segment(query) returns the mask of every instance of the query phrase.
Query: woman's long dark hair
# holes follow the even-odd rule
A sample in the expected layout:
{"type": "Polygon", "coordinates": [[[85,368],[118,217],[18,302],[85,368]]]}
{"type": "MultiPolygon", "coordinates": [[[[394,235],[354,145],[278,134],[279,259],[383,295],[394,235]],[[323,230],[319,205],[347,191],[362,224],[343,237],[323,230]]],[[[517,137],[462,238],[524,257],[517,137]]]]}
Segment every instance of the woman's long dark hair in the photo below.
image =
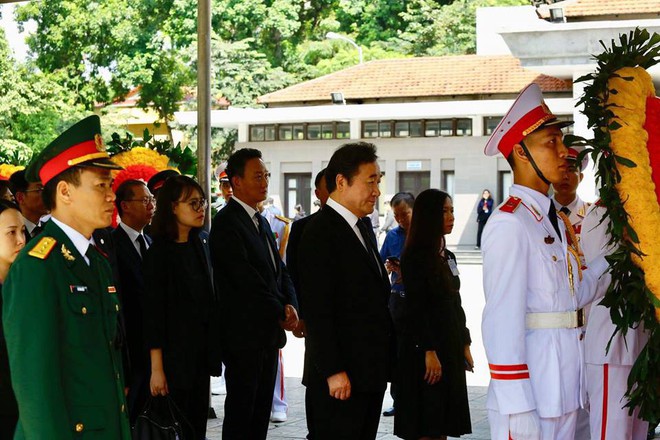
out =
{"type": "MultiPolygon", "coordinates": [[[[204,191],[196,181],[189,177],[181,175],[177,175],[168,178],[160,189],[157,196],[156,210],[151,225],[151,235],[155,238],[164,238],[170,240],[176,240],[178,237],[178,228],[176,218],[173,211],[173,204],[178,201],[187,200],[196,189],[203,199],[205,196],[204,191]]],[[[192,233],[199,233],[198,228],[193,228],[192,233]]]]}
{"type": "Polygon", "coordinates": [[[445,248],[444,231],[445,227],[444,222],[444,206],[447,199],[451,197],[446,192],[435,189],[429,189],[420,193],[415,200],[410,228],[407,237],[404,250],[401,259],[405,259],[406,255],[417,254],[430,258],[435,258],[445,248]]]}

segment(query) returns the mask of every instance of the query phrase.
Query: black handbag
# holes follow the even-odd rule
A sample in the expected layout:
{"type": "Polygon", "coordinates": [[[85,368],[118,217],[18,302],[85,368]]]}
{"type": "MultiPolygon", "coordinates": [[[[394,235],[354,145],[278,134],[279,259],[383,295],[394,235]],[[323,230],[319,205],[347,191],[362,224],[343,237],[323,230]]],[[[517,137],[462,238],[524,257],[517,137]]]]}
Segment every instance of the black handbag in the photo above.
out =
{"type": "Polygon", "coordinates": [[[193,440],[193,428],[179,409],[174,402],[170,395],[162,397],[156,397],[150,396],[143,409],[137,417],[132,436],[133,440],[193,440]]]}

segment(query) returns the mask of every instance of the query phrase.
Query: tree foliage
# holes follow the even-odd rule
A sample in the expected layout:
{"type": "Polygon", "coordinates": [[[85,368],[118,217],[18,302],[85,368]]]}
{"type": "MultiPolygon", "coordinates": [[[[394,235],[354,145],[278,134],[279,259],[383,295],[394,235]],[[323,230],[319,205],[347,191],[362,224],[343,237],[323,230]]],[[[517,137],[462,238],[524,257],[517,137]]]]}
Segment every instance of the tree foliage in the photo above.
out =
{"type": "MultiPolygon", "coordinates": [[[[33,59],[19,65],[7,55],[6,41],[0,43],[0,136],[15,139],[38,149],[82,110],[91,111],[99,104],[122,99],[130,90],[139,87],[139,107],[156,109],[163,123],[168,123],[182,104],[185,91],[194,90],[196,81],[197,27],[197,0],[32,0],[15,8],[19,26],[33,20],[38,30],[26,39],[33,59]],[[27,130],[35,124],[43,130],[27,130]]],[[[358,62],[357,50],[347,42],[325,39],[327,32],[338,32],[355,40],[363,49],[364,60],[398,57],[475,53],[476,8],[482,6],[529,4],[526,0],[214,0],[212,4],[212,85],[214,98],[224,97],[235,106],[255,106],[257,96],[354,65],[358,62]]]]}

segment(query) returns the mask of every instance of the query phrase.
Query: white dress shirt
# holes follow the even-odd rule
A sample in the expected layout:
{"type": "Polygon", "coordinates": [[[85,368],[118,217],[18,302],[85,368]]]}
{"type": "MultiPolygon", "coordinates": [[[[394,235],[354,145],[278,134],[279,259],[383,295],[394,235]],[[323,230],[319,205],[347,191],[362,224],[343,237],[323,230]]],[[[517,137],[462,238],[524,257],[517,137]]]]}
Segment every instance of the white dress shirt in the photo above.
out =
{"type": "Polygon", "coordinates": [[[95,242],[92,236],[89,240],[86,238],[81,233],[57,219],[55,217],[51,217],[51,219],[67,236],[71,241],[76,249],[83,257],[88,266],[90,265],[89,258],[85,255],[90,245],[95,247],[95,242]]]}

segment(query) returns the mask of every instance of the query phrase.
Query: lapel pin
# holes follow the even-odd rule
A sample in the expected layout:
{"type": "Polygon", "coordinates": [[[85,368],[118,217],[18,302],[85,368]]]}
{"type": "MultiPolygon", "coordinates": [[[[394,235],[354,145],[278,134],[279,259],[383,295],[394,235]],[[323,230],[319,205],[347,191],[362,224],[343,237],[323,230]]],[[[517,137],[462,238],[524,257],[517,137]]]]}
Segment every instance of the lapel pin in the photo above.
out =
{"type": "Polygon", "coordinates": [[[61,247],[61,252],[64,258],[68,261],[73,261],[76,259],[66,247],[63,243],[61,247]]]}
{"type": "Polygon", "coordinates": [[[543,239],[546,244],[553,244],[555,240],[555,238],[554,238],[549,235],[543,239]]]}

